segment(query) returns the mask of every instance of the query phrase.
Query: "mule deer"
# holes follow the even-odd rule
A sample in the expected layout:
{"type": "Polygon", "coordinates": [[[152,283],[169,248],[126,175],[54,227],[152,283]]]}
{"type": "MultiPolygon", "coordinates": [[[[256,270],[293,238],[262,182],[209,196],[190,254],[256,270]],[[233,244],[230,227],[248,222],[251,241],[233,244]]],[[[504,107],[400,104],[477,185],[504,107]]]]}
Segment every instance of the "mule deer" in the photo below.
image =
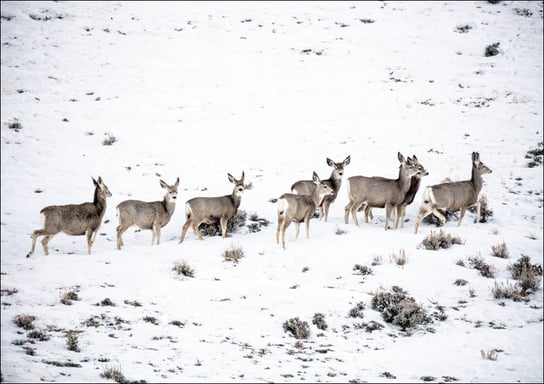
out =
{"type": "Polygon", "coordinates": [[[162,201],[147,202],[136,200],[126,200],[120,203],[117,207],[117,213],[119,220],[119,225],[116,230],[117,234],[117,247],[119,251],[124,244],[122,237],[123,233],[130,227],[135,225],[142,229],[148,229],[152,230],[152,236],[151,245],[155,244],[155,238],[158,246],[160,240],[161,230],[170,220],[173,213],[174,213],[179,183],[179,176],[175,184],[171,186],[160,179],[160,186],[167,191],[162,201]]]}
{"type": "Polygon", "coordinates": [[[98,180],[92,179],[95,186],[94,199],[92,203],[88,202],[80,204],[60,205],[47,206],[40,211],[44,219],[43,229],[35,230],[32,237],[32,246],[30,251],[27,255],[29,258],[34,252],[37,238],[40,236],[46,236],[41,240],[45,255],[49,255],[48,244],[52,237],[60,232],[74,236],[79,236],[86,235],[88,247],[88,254],[91,255],[91,248],[106,210],[106,198],[113,196],[108,188],[103,182],[100,176],[98,180]]]}
{"type": "MultiPolygon", "coordinates": [[[[326,195],[319,207],[319,216],[320,220],[324,218],[327,223],[330,204],[334,202],[336,198],[341,185],[344,169],[350,162],[350,156],[347,156],[343,162],[334,162],[329,158],[325,159],[328,165],[333,168],[330,178],[322,181],[330,187],[333,193],[329,195],[326,195]]],[[[312,195],[316,185],[313,180],[301,180],[296,182],[292,185],[291,190],[294,194],[303,195],[312,195]]]]}
{"type": "Polygon", "coordinates": [[[458,222],[458,226],[460,226],[467,209],[476,205],[476,215],[475,222],[480,221],[480,202],[478,197],[483,185],[482,175],[493,171],[480,161],[478,152],[472,152],[472,175],[471,179],[457,182],[449,182],[426,187],[423,194],[423,201],[415,225],[415,233],[417,234],[420,223],[427,216],[432,213],[439,218],[442,223],[445,223],[446,219],[437,209],[445,209],[450,212],[454,212],[460,210],[460,216],[458,222]]]}
{"type": "Polygon", "coordinates": [[[284,193],[278,200],[277,208],[278,210],[278,222],[276,236],[276,242],[279,244],[280,231],[282,235],[282,246],[285,250],[285,233],[288,226],[294,221],[296,225],[296,230],[295,241],[298,237],[300,229],[300,224],[303,220],[306,225],[306,234],[309,239],[309,222],[317,207],[322,203],[324,198],[333,194],[334,192],[330,186],[325,181],[321,181],[317,174],[313,171],[313,179],[314,187],[311,195],[307,194],[302,194],[284,193]]]}
{"type": "MultiPolygon", "coordinates": [[[[411,159],[418,172],[416,175],[412,176],[409,190],[406,192],[404,200],[401,205],[397,206],[396,211],[397,218],[396,216],[395,228],[397,228],[400,220],[401,225],[401,229],[403,227],[404,219],[405,218],[406,206],[412,203],[419,189],[421,182],[421,177],[428,175],[427,171],[414,154],[411,159]]],[[[368,222],[368,216],[372,221],[373,217],[372,212],[372,208],[370,205],[366,205],[364,213],[366,222],[368,222]]]]}
{"type": "Polygon", "coordinates": [[[226,238],[227,224],[229,219],[235,215],[240,204],[244,188],[244,173],[243,171],[240,180],[235,179],[229,172],[228,176],[228,180],[235,185],[231,195],[227,195],[219,197],[196,197],[187,201],[185,205],[186,217],[186,221],[183,226],[179,243],[183,242],[186,232],[191,225],[199,240],[204,240],[198,229],[199,225],[203,223],[211,224],[219,221],[222,229],[222,237],[226,238]]]}
{"type": "MultiPolygon", "coordinates": [[[[345,208],[345,215],[344,219],[347,225],[349,219],[350,212],[356,225],[359,225],[356,214],[358,209],[362,203],[366,203],[369,207],[386,208],[386,214],[385,229],[387,231],[392,209],[402,204],[406,194],[410,187],[412,176],[416,175],[418,171],[410,157],[405,160],[404,156],[398,151],[398,159],[401,164],[399,168],[399,177],[396,179],[391,179],[380,177],[375,177],[355,176],[348,178],[348,194],[349,202],[345,208]]],[[[369,217],[365,217],[367,223],[369,217]]]]}

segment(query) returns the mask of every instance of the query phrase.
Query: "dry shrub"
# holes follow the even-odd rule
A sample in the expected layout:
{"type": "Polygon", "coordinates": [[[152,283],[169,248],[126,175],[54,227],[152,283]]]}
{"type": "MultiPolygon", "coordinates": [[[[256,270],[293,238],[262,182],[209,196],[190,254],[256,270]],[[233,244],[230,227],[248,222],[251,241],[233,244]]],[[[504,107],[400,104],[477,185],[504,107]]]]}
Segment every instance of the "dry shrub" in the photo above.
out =
{"type": "Polygon", "coordinates": [[[72,305],[72,301],[76,301],[79,300],[78,294],[73,290],[68,290],[60,293],[61,297],[60,302],[65,305],[72,305]]]}
{"type": "Polygon", "coordinates": [[[360,303],[357,303],[355,307],[354,307],[348,312],[348,316],[352,318],[363,318],[364,316],[363,311],[365,308],[365,304],[362,302],[358,302],[360,303]]]}
{"type": "Polygon", "coordinates": [[[223,252],[223,256],[226,261],[230,261],[236,263],[243,257],[244,257],[244,252],[241,246],[233,245],[230,246],[230,247],[223,252]]]}
{"type": "Polygon", "coordinates": [[[464,242],[461,238],[457,236],[453,236],[448,233],[446,233],[441,229],[438,234],[432,230],[428,236],[424,238],[421,244],[425,249],[430,250],[437,250],[441,248],[446,249],[450,247],[455,244],[464,244],[464,242]]]}
{"type": "Polygon", "coordinates": [[[33,323],[36,318],[35,316],[24,314],[20,314],[22,315],[17,315],[14,319],[14,323],[19,327],[24,329],[25,330],[30,330],[34,329],[34,325],[33,323]]]}
{"type": "Polygon", "coordinates": [[[515,263],[507,267],[511,272],[513,278],[517,280],[517,284],[521,290],[521,293],[525,296],[532,292],[536,292],[540,287],[542,272],[542,266],[538,264],[531,264],[530,257],[524,255],[515,263]]]}
{"type": "Polygon", "coordinates": [[[327,323],[326,323],[324,315],[321,313],[315,313],[313,317],[312,322],[318,329],[322,330],[326,330],[328,327],[327,323]]]}
{"type": "Polygon", "coordinates": [[[483,258],[480,256],[475,256],[473,257],[469,257],[468,260],[470,267],[479,271],[480,275],[487,278],[493,278],[495,274],[495,268],[484,262],[483,258]]]}
{"type": "Polygon", "coordinates": [[[419,325],[428,323],[430,320],[422,307],[416,303],[414,298],[408,296],[406,291],[397,286],[394,286],[388,291],[382,288],[375,292],[371,301],[372,308],[382,313],[383,319],[387,322],[400,326],[402,330],[413,328],[419,325]]]}
{"type": "Polygon", "coordinates": [[[290,332],[295,338],[299,340],[308,338],[310,334],[310,329],[308,324],[306,321],[302,321],[297,317],[288,320],[283,323],[283,328],[285,332],[290,332]]]}
{"type": "MultiPolygon", "coordinates": [[[[238,210],[227,222],[226,234],[230,234],[235,232],[246,224],[247,214],[244,210],[238,210]]],[[[222,231],[221,226],[219,221],[212,223],[204,223],[200,224],[198,228],[200,232],[203,236],[211,236],[222,235],[222,231]]],[[[255,222],[260,223],[259,220],[255,222]]]]}
{"type": "Polygon", "coordinates": [[[501,258],[508,258],[509,254],[509,252],[505,242],[502,242],[502,243],[494,245],[491,246],[493,256],[501,258]]]}
{"type": "Polygon", "coordinates": [[[183,260],[174,262],[174,265],[172,269],[174,271],[179,275],[185,276],[191,278],[193,278],[195,273],[194,269],[190,267],[190,266],[186,261],[183,260]]]}
{"type": "Polygon", "coordinates": [[[109,379],[111,379],[120,384],[129,382],[121,371],[120,366],[110,366],[105,368],[103,372],[100,376],[109,379]]]}
{"type": "Polygon", "coordinates": [[[373,274],[373,269],[365,265],[355,264],[353,268],[353,271],[356,271],[356,273],[364,276],[371,275],[373,274]]]}
{"type": "Polygon", "coordinates": [[[396,264],[401,267],[405,265],[407,261],[407,258],[406,253],[404,249],[400,249],[398,254],[391,254],[391,260],[396,264]]]}
{"type": "Polygon", "coordinates": [[[78,339],[77,332],[76,332],[72,330],[68,330],[67,332],[66,330],[66,336],[67,340],[66,341],[66,345],[68,350],[76,352],[80,352],[79,346],[78,343],[78,339]]]}

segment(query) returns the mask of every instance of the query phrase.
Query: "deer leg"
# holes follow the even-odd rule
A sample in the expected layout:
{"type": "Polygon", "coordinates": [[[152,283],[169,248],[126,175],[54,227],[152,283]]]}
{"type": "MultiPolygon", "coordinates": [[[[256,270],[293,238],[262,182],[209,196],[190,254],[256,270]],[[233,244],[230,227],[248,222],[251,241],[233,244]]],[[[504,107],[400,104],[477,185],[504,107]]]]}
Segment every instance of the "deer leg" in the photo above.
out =
{"type": "Polygon", "coordinates": [[[45,230],[36,230],[33,232],[32,239],[32,244],[30,252],[27,255],[27,257],[29,257],[34,253],[36,241],[39,236],[45,235],[47,234],[43,231],[45,230]]]}
{"type": "Polygon", "coordinates": [[[359,223],[357,217],[357,211],[360,206],[362,202],[354,202],[351,207],[351,212],[354,223],[358,226],[359,226],[359,223]]]}
{"type": "Polygon", "coordinates": [[[48,247],[48,243],[54,235],[52,234],[48,234],[42,239],[41,243],[44,250],[45,255],[49,255],[48,247]]]}
{"type": "MultiPolygon", "coordinates": [[[[415,232],[413,233],[417,234],[419,226],[422,220],[427,216],[432,213],[432,210],[426,210],[426,209],[422,207],[416,219],[415,228],[415,232]]],[[[440,215],[440,216],[444,217],[441,215],[440,215]]]]}
{"type": "Polygon", "coordinates": [[[282,224],[282,246],[284,250],[286,249],[285,244],[286,230],[287,228],[290,224],[291,223],[284,220],[282,224]]]}
{"type": "Polygon", "coordinates": [[[399,210],[401,210],[401,206],[399,205],[400,206],[396,206],[392,213],[394,214],[396,211],[395,227],[393,228],[398,229],[398,227],[400,216],[399,210]]]}
{"type": "MultiPolygon", "coordinates": [[[[157,239],[156,240],[156,244],[159,245],[160,241],[160,234],[161,228],[159,223],[155,223],[153,227],[153,238],[157,239]]],[[[152,241],[152,246],[153,244],[153,239],[152,241]]]]}
{"type": "Polygon", "coordinates": [[[351,200],[347,204],[344,209],[345,211],[344,216],[344,220],[345,224],[348,224],[349,222],[349,216],[352,205],[353,204],[351,200]]]}
{"type": "Polygon", "coordinates": [[[279,244],[279,240],[281,228],[283,220],[279,216],[278,221],[276,233],[276,243],[279,244]]]}
{"type": "Polygon", "coordinates": [[[179,243],[182,243],[185,237],[187,231],[191,223],[190,224],[190,220],[187,220],[183,226],[182,229],[179,243]]]}
{"type": "Polygon", "coordinates": [[[309,215],[305,218],[306,232],[306,237],[309,238],[309,231],[310,221],[311,217],[309,215]]]}
{"type": "Polygon", "coordinates": [[[328,216],[329,208],[331,203],[328,199],[327,201],[324,201],[322,205],[323,205],[324,217],[325,222],[329,221],[328,220],[328,216]]]}
{"type": "Polygon", "coordinates": [[[465,206],[461,207],[460,211],[460,215],[458,223],[458,226],[460,226],[464,216],[467,209],[467,207],[463,207],[465,206]]]}
{"type": "Polygon", "coordinates": [[[300,222],[296,221],[298,222],[295,222],[296,227],[295,242],[298,238],[300,229],[300,222]]]}
{"type": "Polygon", "coordinates": [[[222,237],[223,239],[226,238],[227,230],[228,219],[224,217],[221,217],[220,222],[221,227],[222,231],[222,237]]]}
{"type": "Polygon", "coordinates": [[[480,222],[481,214],[481,205],[480,200],[478,200],[476,206],[476,214],[475,223],[479,223],[480,222]]]}
{"type": "Polygon", "coordinates": [[[204,239],[201,234],[198,228],[199,225],[195,222],[196,223],[193,223],[192,227],[195,234],[198,238],[199,240],[203,241],[204,239]]]}
{"type": "Polygon", "coordinates": [[[93,233],[94,231],[90,229],[87,229],[85,234],[86,236],[88,247],[88,253],[90,256],[91,252],[92,243],[93,233]]]}
{"type": "Polygon", "coordinates": [[[431,213],[432,213],[440,219],[443,225],[446,221],[446,220],[445,216],[440,213],[437,209],[433,207],[431,213]]]}
{"type": "Polygon", "coordinates": [[[121,225],[120,225],[116,228],[117,238],[117,246],[118,250],[121,250],[121,248],[124,244],[122,238],[123,233],[126,231],[126,228],[121,227],[121,225]]]}
{"type": "Polygon", "coordinates": [[[385,230],[388,230],[388,224],[391,214],[392,209],[392,205],[390,203],[386,203],[385,205],[386,217],[385,226],[385,230]]]}
{"type": "Polygon", "coordinates": [[[398,220],[400,220],[401,228],[403,228],[403,226],[405,215],[406,205],[401,205],[397,207],[397,212],[398,220]]]}

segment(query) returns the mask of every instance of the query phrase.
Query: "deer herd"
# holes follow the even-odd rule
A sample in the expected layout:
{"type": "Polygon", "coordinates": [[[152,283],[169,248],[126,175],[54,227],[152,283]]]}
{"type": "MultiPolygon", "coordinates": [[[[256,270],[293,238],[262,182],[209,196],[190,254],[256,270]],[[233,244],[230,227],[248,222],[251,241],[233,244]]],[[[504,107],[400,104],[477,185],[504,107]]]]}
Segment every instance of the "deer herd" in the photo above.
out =
{"type": "MultiPolygon", "coordinates": [[[[429,174],[415,156],[405,158],[399,151],[397,158],[400,163],[398,177],[394,179],[381,177],[353,176],[347,179],[347,193],[349,201],[344,210],[344,222],[348,225],[350,213],[354,223],[358,226],[357,212],[364,205],[365,222],[373,218],[372,208],[385,208],[385,230],[389,230],[389,224],[395,214],[394,229],[403,224],[407,205],[411,204],[419,189],[422,177],[429,174]]],[[[326,162],[333,169],[329,179],[321,179],[314,170],[311,180],[299,180],[291,186],[291,193],[284,193],[277,200],[277,219],[276,242],[285,249],[285,231],[293,221],[296,226],[295,241],[298,237],[301,223],[305,223],[307,237],[309,237],[309,223],[317,208],[320,218],[327,222],[330,206],[336,199],[341,186],[344,169],[350,162],[350,155],[341,162],[335,162],[327,157],[326,162]]],[[[40,211],[44,220],[43,228],[33,231],[31,249],[27,257],[34,253],[37,237],[44,236],[41,242],[45,255],[49,255],[48,244],[52,237],[61,232],[75,236],[86,235],[89,254],[106,210],[106,198],[113,196],[101,178],[92,179],[95,186],[94,201],[77,204],[47,206],[40,211]]],[[[482,175],[493,172],[480,160],[479,153],[473,151],[471,179],[455,182],[446,182],[426,187],[423,192],[421,207],[416,219],[414,232],[417,233],[422,220],[430,214],[436,215],[443,224],[446,220],[439,209],[454,213],[460,210],[459,227],[468,208],[476,207],[475,223],[480,220],[480,203],[478,197],[483,186],[482,175]]],[[[175,210],[179,184],[179,177],[172,186],[160,179],[160,185],[166,192],[162,201],[147,202],[138,200],[126,200],[117,205],[118,225],[116,229],[118,250],[124,245],[122,235],[131,226],[153,231],[151,245],[160,243],[161,228],[168,224],[175,210]]],[[[185,201],[185,222],[182,227],[179,243],[183,241],[190,226],[199,240],[204,240],[198,228],[203,223],[220,223],[223,238],[226,237],[228,220],[235,215],[240,205],[245,186],[245,176],[243,171],[240,180],[228,173],[228,180],[235,185],[231,194],[217,197],[195,197],[185,201]]]]}

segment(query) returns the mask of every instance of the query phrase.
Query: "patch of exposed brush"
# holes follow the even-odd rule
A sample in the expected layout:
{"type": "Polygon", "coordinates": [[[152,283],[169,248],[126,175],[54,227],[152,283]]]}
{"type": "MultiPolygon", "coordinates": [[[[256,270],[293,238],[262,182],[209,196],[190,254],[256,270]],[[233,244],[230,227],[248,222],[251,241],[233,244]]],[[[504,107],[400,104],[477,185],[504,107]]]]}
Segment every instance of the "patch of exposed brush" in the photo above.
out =
{"type": "Polygon", "coordinates": [[[248,219],[249,223],[247,223],[246,227],[250,233],[255,233],[261,231],[262,226],[263,227],[267,227],[270,223],[269,219],[259,217],[256,213],[253,213],[249,215],[248,219]]]}
{"type": "MultiPolygon", "coordinates": [[[[227,225],[226,234],[231,234],[237,232],[241,228],[245,226],[247,218],[247,213],[242,210],[238,210],[235,215],[234,215],[227,221],[227,225]]],[[[222,231],[221,226],[219,221],[212,223],[203,223],[198,227],[200,232],[204,236],[213,236],[222,235],[222,231]]]]}
{"type": "Polygon", "coordinates": [[[363,310],[365,309],[365,304],[362,302],[358,302],[355,307],[351,308],[348,313],[348,316],[352,318],[363,318],[364,316],[363,310]]]}
{"type": "Polygon", "coordinates": [[[285,332],[289,332],[292,336],[299,340],[305,339],[309,338],[310,334],[310,329],[309,325],[306,321],[302,321],[297,317],[288,320],[283,323],[283,328],[285,332]]]}
{"type": "Polygon", "coordinates": [[[238,263],[241,258],[244,257],[244,252],[242,247],[241,246],[232,244],[232,245],[223,252],[223,256],[225,260],[226,261],[230,261],[236,263],[238,263]]]}
{"type": "Polygon", "coordinates": [[[19,327],[24,329],[25,330],[30,330],[34,329],[34,325],[33,323],[36,319],[36,317],[31,315],[23,314],[19,315],[17,315],[14,319],[14,323],[19,327]]]}
{"type": "Polygon", "coordinates": [[[111,379],[120,384],[128,383],[128,380],[126,379],[119,366],[109,366],[105,368],[103,372],[100,376],[107,379],[111,379]]]}
{"type": "Polygon", "coordinates": [[[457,236],[453,236],[449,233],[447,233],[440,229],[439,233],[432,231],[429,235],[425,237],[421,243],[421,246],[428,250],[437,250],[441,248],[446,249],[450,247],[455,244],[464,244],[464,242],[461,238],[457,236]]]}
{"type": "Polygon", "coordinates": [[[501,258],[508,258],[509,254],[509,252],[507,246],[505,242],[503,242],[498,244],[494,245],[491,246],[492,254],[493,256],[501,258]]]}
{"type": "Polygon", "coordinates": [[[397,265],[402,267],[406,264],[407,260],[407,258],[405,250],[401,248],[398,254],[394,253],[393,252],[390,256],[391,261],[397,265]]]}
{"type": "Polygon", "coordinates": [[[486,263],[485,262],[481,256],[474,256],[468,258],[468,262],[470,267],[479,271],[480,275],[487,278],[494,278],[495,274],[495,268],[486,263]]]}
{"type": "Polygon", "coordinates": [[[490,57],[498,55],[500,52],[499,50],[500,42],[497,42],[486,46],[485,53],[485,57],[490,57]]]}
{"type": "MultiPolygon", "coordinates": [[[[432,213],[431,213],[422,220],[424,222],[439,227],[443,226],[443,224],[441,220],[436,216],[432,213]]],[[[444,216],[445,220],[445,222],[448,222],[454,218],[458,218],[457,217],[455,213],[440,209],[437,210],[444,216]]]]}
{"type": "Polygon", "coordinates": [[[523,295],[536,292],[540,287],[543,270],[542,265],[538,264],[531,264],[530,257],[524,255],[515,263],[507,267],[511,272],[513,278],[515,279],[523,295]]]}
{"type": "Polygon", "coordinates": [[[66,345],[68,350],[76,352],[80,352],[78,337],[77,331],[69,330],[65,332],[66,336],[66,345]]]}
{"type": "Polygon", "coordinates": [[[325,316],[321,313],[315,313],[312,319],[312,323],[319,329],[321,330],[325,330],[329,327],[328,326],[325,320],[325,316]]]}
{"type": "Polygon", "coordinates": [[[417,303],[413,297],[408,296],[407,292],[398,286],[394,286],[388,290],[381,288],[374,292],[371,301],[372,309],[376,310],[382,314],[384,321],[400,327],[403,331],[417,327],[417,326],[429,323],[431,320],[422,307],[417,303]]]}
{"type": "Polygon", "coordinates": [[[172,270],[177,273],[178,276],[183,276],[191,278],[193,278],[195,273],[194,269],[184,260],[179,260],[181,261],[175,261],[172,270]]]}
{"type": "Polygon", "coordinates": [[[356,274],[359,274],[365,276],[374,274],[373,273],[373,269],[365,265],[355,264],[353,268],[353,272],[354,270],[356,274]]]}
{"type": "Polygon", "coordinates": [[[526,159],[530,159],[527,165],[530,169],[539,165],[542,165],[544,157],[544,142],[540,142],[539,144],[538,142],[537,148],[532,149],[527,151],[527,153],[525,156],[526,159]]]}
{"type": "Polygon", "coordinates": [[[73,300],[74,301],[78,301],[79,299],[77,292],[74,290],[67,290],[60,293],[61,299],[60,297],[60,302],[65,305],[72,305],[73,300]]]}
{"type": "Polygon", "coordinates": [[[385,327],[381,324],[375,321],[371,321],[367,323],[363,322],[354,325],[355,330],[356,329],[363,329],[367,332],[370,333],[381,330],[385,327]]]}

